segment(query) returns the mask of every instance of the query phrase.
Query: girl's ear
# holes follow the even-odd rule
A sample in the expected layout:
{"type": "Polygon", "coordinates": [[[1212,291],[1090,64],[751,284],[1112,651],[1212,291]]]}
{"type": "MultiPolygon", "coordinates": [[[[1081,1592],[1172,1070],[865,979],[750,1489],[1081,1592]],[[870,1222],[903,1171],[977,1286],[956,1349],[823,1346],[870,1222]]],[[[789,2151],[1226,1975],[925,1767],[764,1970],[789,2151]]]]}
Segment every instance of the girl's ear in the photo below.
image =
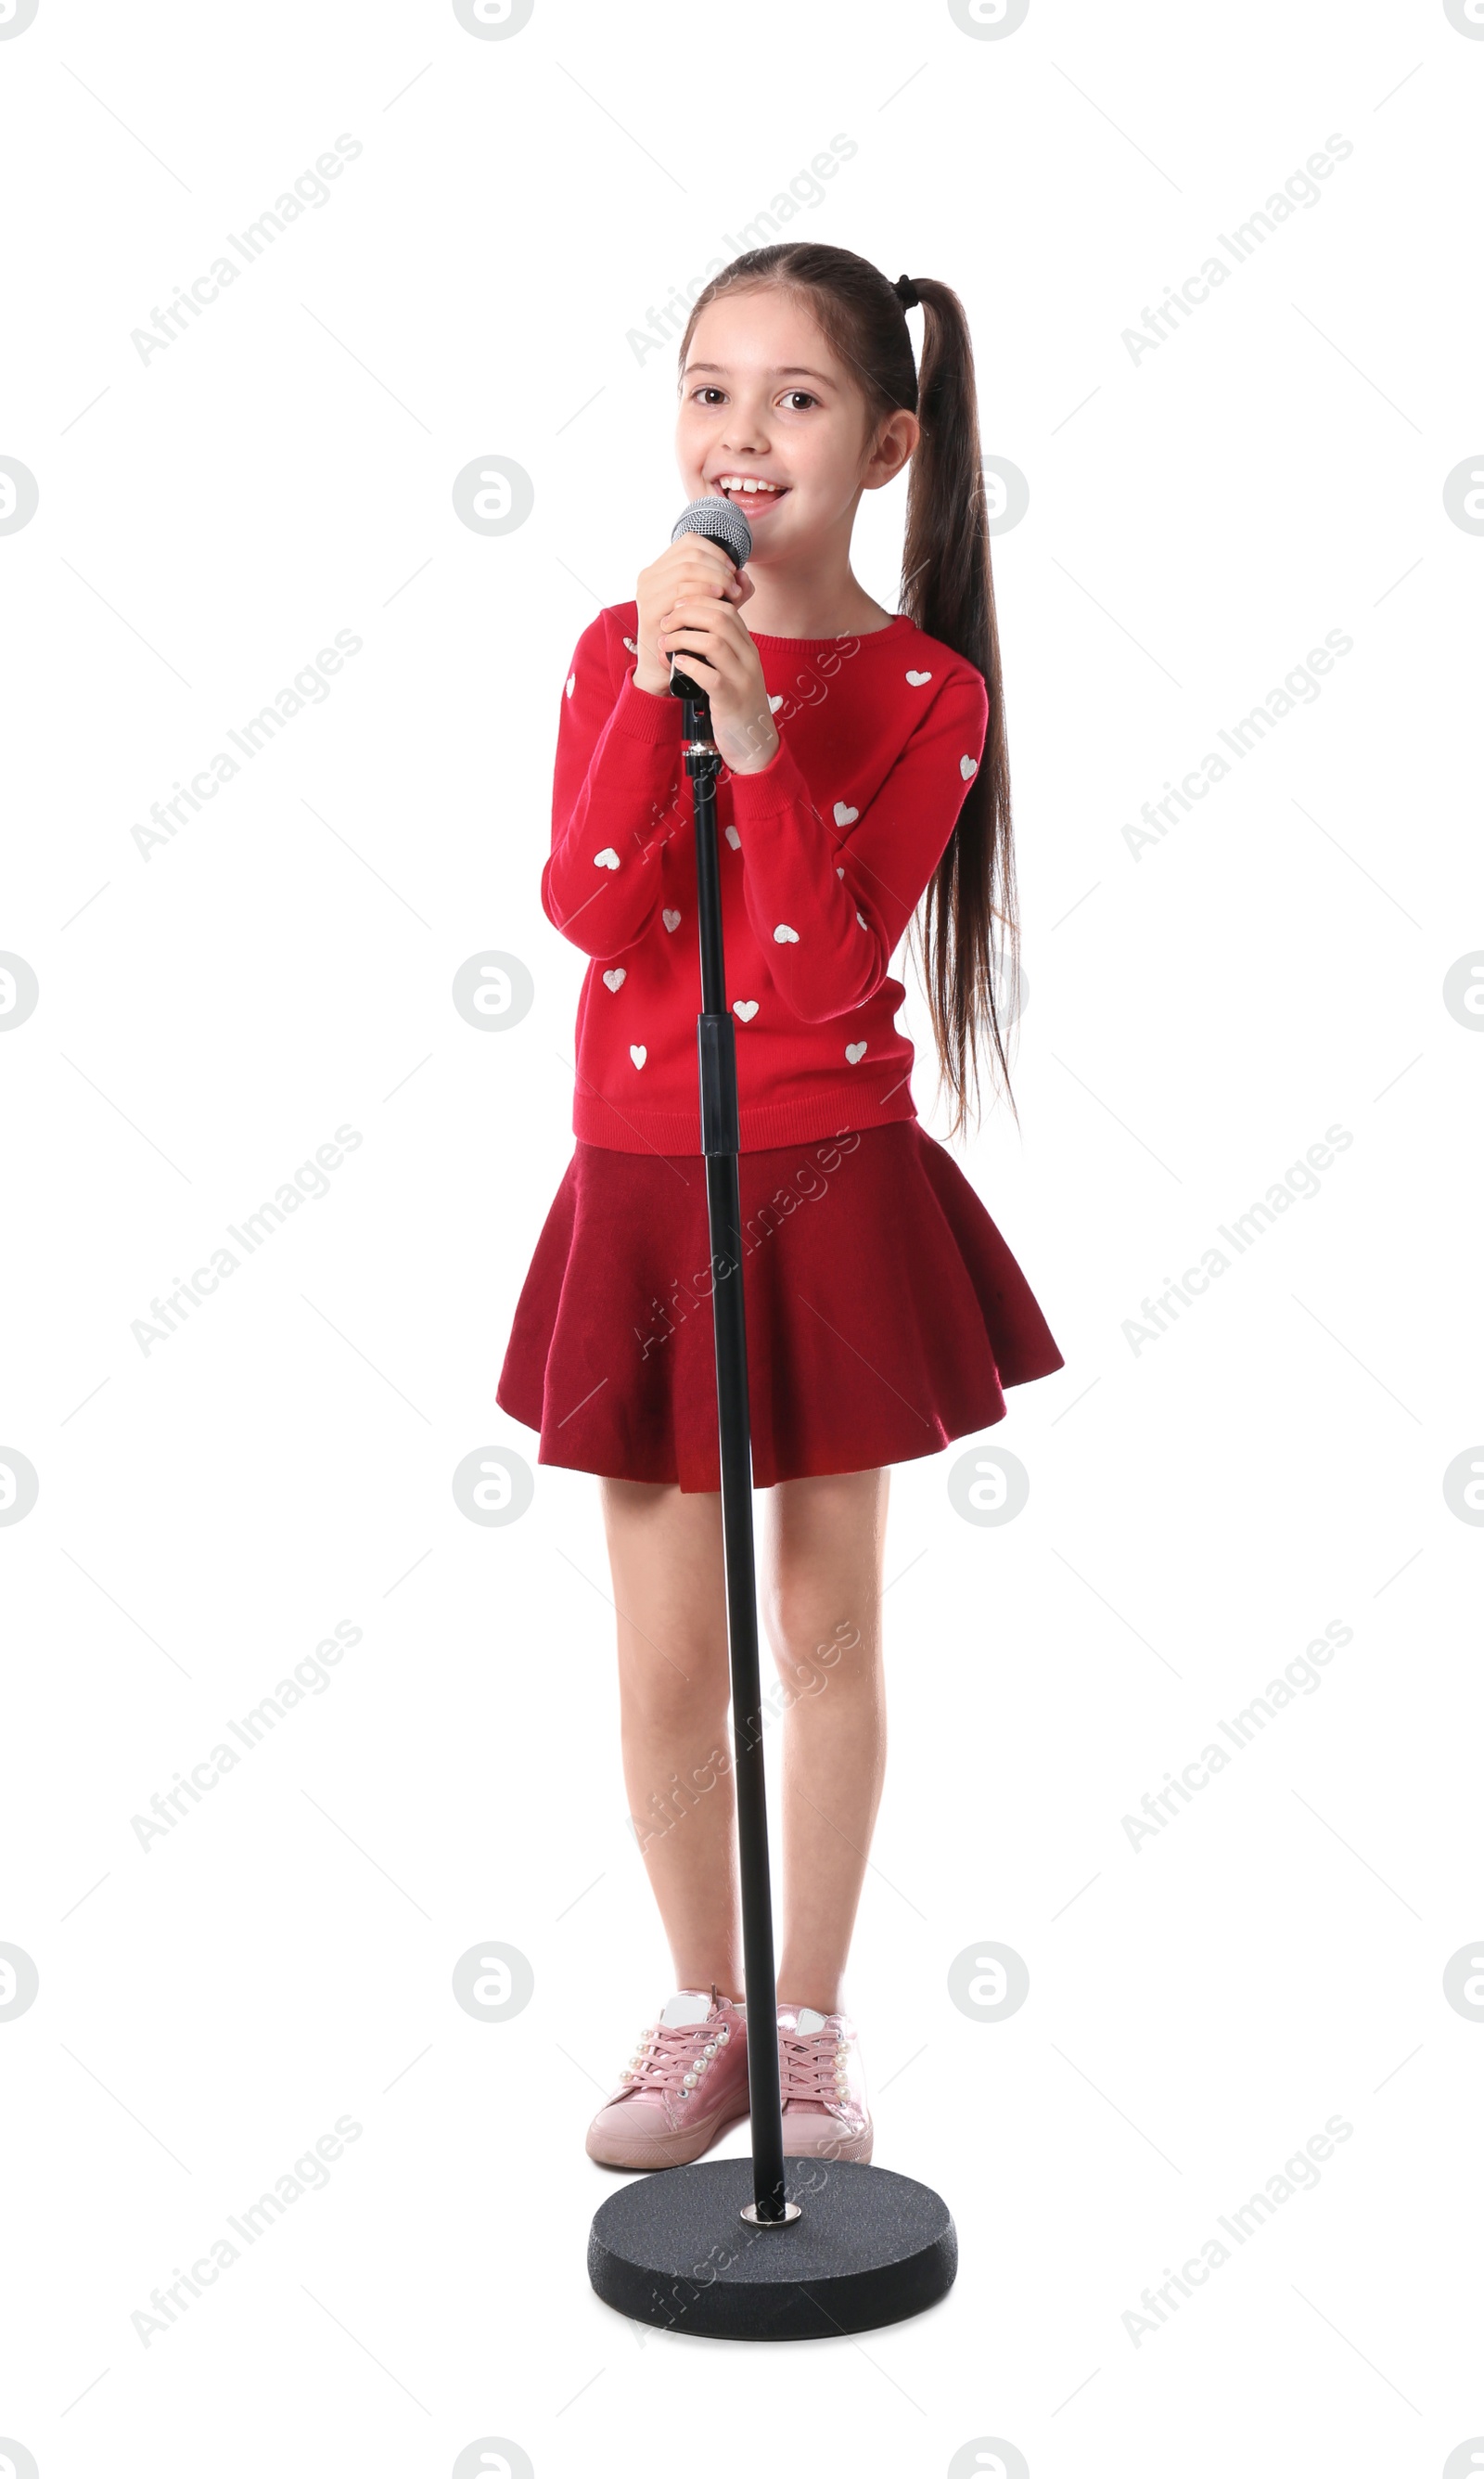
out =
{"type": "Polygon", "coordinates": [[[880,426],[868,462],[864,482],[866,489],[883,487],[903,470],[920,440],[920,423],[914,414],[902,408],[893,412],[880,426]]]}

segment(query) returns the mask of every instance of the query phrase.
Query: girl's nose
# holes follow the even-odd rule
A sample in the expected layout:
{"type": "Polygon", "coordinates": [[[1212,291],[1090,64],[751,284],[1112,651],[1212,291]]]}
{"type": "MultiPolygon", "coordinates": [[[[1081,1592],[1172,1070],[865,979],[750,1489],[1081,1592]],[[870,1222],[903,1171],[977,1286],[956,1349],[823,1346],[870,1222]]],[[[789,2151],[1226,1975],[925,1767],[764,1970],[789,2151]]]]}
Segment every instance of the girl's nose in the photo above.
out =
{"type": "Polygon", "coordinates": [[[738,455],[746,453],[758,454],[767,453],[767,424],[761,418],[754,422],[743,421],[739,410],[723,444],[727,452],[738,455]]]}

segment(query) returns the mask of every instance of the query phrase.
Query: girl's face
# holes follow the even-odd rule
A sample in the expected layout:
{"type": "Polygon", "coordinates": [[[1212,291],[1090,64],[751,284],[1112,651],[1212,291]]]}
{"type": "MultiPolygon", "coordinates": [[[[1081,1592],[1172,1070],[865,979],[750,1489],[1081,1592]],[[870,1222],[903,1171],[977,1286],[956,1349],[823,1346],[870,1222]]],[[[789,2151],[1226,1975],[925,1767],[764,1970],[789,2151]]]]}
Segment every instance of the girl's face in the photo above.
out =
{"type": "Polygon", "coordinates": [[[863,394],[797,296],[770,286],[722,294],[696,320],[683,377],[676,435],[677,462],[690,498],[721,493],[742,509],[755,537],[751,565],[788,563],[817,555],[834,536],[847,543],[860,492],[888,482],[903,466],[919,433],[914,415],[893,413],[872,439],[863,394]],[[775,486],[746,490],[746,481],[775,486]]]}

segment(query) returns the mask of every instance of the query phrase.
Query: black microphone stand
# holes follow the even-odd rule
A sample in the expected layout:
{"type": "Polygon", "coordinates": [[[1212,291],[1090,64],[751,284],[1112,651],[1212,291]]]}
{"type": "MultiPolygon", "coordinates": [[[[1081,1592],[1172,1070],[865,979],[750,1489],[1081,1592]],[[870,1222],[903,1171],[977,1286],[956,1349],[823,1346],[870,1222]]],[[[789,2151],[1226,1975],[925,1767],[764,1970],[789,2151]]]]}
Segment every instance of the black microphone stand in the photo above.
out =
{"type": "Polygon", "coordinates": [[[697,1024],[701,1141],[706,1166],[742,1929],[752,2158],[701,2161],[638,2178],[598,2209],[589,2236],[588,2272],[598,2296],[632,2318],[708,2338],[781,2340],[830,2338],[901,2320],[940,2301],[957,2274],[957,2234],[943,2199],[914,2180],[860,2162],[784,2158],[759,1661],[734,1023],[726,1000],[715,783],[720,767],[706,692],[674,664],[670,690],[684,699],[684,761],[692,785],[702,1006],[697,1024]]]}

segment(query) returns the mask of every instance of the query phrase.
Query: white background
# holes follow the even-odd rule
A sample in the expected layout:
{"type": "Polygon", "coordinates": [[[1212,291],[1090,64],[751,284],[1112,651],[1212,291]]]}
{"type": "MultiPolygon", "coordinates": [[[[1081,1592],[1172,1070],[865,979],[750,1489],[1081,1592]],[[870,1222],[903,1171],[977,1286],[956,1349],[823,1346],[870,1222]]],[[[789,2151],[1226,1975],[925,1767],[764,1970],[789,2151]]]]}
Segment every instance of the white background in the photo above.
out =
{"type": "MultiPolygon", "coordinates": [[[[1479,450],[1476,227],[1483,46],[1436,5],[1044,6],[1003,39],[974,39],[943,6],[663,11],[547,3],[509,39],[480,39],[444,5],[41,5],[0,52],[7,365],[0,448],[38,478],[37,515],[0,542],[7,792],[4,946],[38,975],[39,1004],[6,1038],[6,1374],[0,1440],[39,1474],[36,1509],[7,1531],[2,1940],[36,1962],[37,2002],[0,2027],[6,2160],[1,2426],[43,2473],[446,2473],[475,2439],[512,2439],[541,2476],[753,2462],[767,2418],[789,2466],[941,2473],[976,2439],[1007,2441],[1038,2479],[1098,2473],[1434,2473],[1484,2428],[1478,2231],[1483,2027],[1445,2000],[1444,1966],[1480,1933],[1476,1530],[1445,1503],[1444,1470],[1484,1437],[1475,1319],[1479,1042],[1442,1001],[1448,966],[1483,944],[1475,851],[1478,540],[1445,511],[1445,477],[1479,450]],[[546,1466],[518,1523],[477,1527],[454,1504],[453,1468],[480,1446],[535,1454],[492,1394],[519,1281],[570,1151],[571,1022],[582,965],[540,912],[559,695],[576,636],[668,539],[674,361],[626,339],[842,133],[858,152],[787,228],[955,285],[973,322],[986,447],[1026,475],[1029,513],[995,543],[1029,997],[1014,1062],[1021,1130],[999,1109],[959,1159],[1022,1263],[1068,1361],[981,1444],[1025,1464],[1030,1503],[1002,1529],[964,1521],[946,1493],[958,1449],[896,1470],[889,1548],[890,1777],[848,1982],[877,2108],[877,2160],[940,2186],[958,2221],[963,2270],[940,2311],[859,2340],[757,2353],[631,2327],[587,2287],[587,2222],[613,2185],[583,2155],[585,2126],[669,1973],[625,1810],[597,1483],[546,1466]],[[343,628],[364,640],[329,694],[147,861],[130,831],[343,628]],[[146,1853],[130,1824],[344,1619],[364,1636],[318,1693],[146,1853]],[[1335,628],[1354,647],[1194,815],[1136,860],[1121,831],[1335,628]],[[131,1326],[344,1124],[364,1138],[329,1183],[166,1342],[142,1353],[131,1326]],[[363,145],[332,191],[147,367],[130,337],[345,132],[363,145]],[[1225,1772],[1136,1852],[1121,1822],[1335,1619],[1354,1640],[1225,1772]],[[332,2174],[145,2347],[130,2319],[344,2114],[363,2129],[332,2174]],[[1319,1183],[1159,1340],[1135,1352],[1123,1325],[1336,1123],[1354,1138],[1319,1183]],[[1120,338],[1337,132],[1354,151],[1172,337],[1136,363],[1120,338]],[[1353,2128],[1321,2175],[1137,2343],[1122,2319],[1335,2114],[1353,2128]],[[953,1957],[994,1939],[1025,1957],[1031,1995],[1009,2021],[967,2020],[947,1994],[953,1957]],[[488,948],[529,965],[533,1010],[492,1038],[453,1009],[456,968],[488,948]],[[454,2004],[455,1961],[492,1938],[530,1958],[535,1997],[503,2024],[454,2004]],[[455,517],[454,474],[493,454],[533,477],[530,521],[490,540],[455,517]]],[[[903,490],[862,511],[859,574],[894,609],[903,490]]],[[[908,973],[919,1111],[940,1135],[926,1008],[908,973]]]]}

